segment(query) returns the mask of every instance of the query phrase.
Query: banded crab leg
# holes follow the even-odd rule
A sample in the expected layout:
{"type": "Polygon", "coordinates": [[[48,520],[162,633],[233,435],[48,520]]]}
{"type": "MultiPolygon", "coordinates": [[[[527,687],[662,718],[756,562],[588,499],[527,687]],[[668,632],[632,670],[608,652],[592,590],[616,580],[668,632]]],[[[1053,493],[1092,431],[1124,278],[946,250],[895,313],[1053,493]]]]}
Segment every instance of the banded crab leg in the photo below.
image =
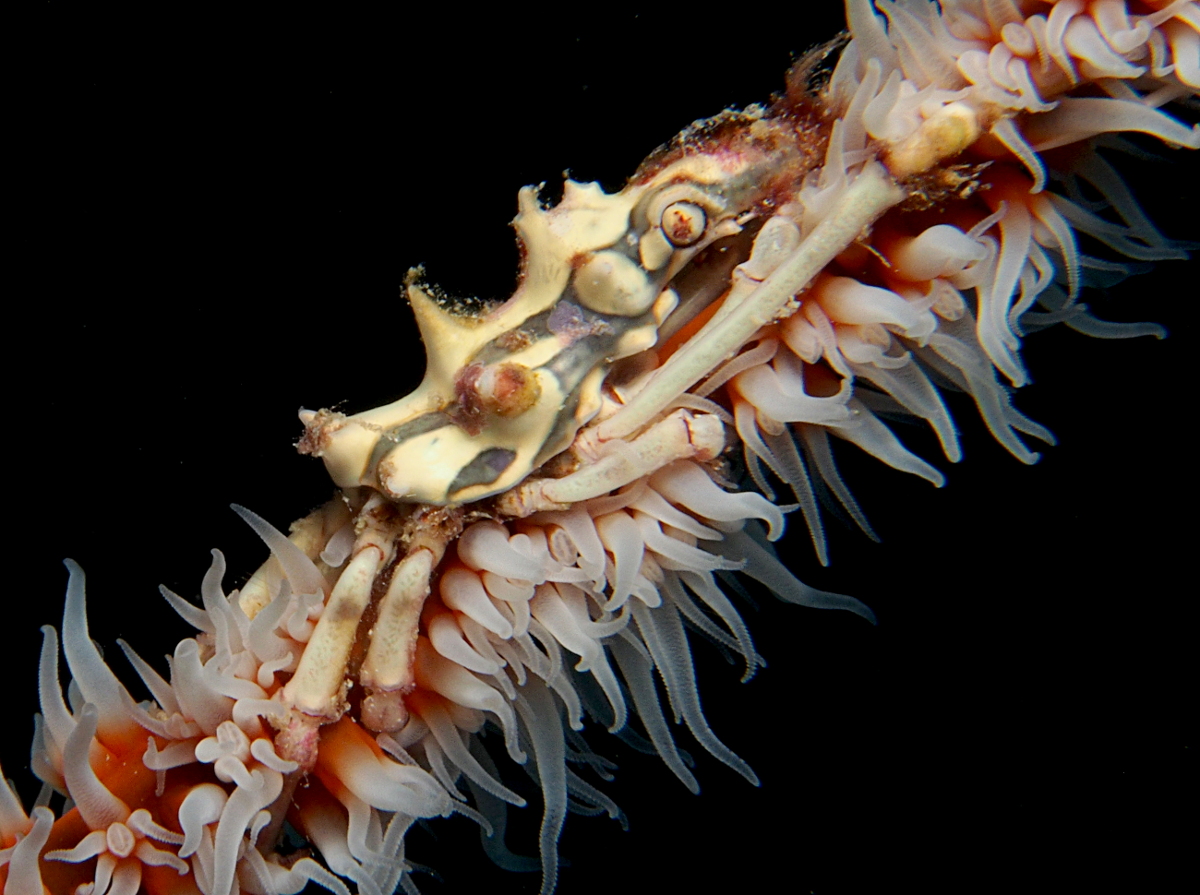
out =
{"type": "Polygon", "coordinates": [[[285,700],[290,706],[313,716],[337,716],[346,685],[345,671],[355,641],[360,620],[370,602],[377,575],[393,557],[394,543],[381,512],[388,508],[382,498],[373,497],[358,516],[363,523],[348,564],[333,590],[294,675],[283,690],[285,700]]]}
{"type": "Polygon", "coordinates": [[[419,547],[409,552],[393,571],[391,582],[380,604],[360,679],[369,694],[363,701],[363,722],[371,730],[384,731],[398,729],[409,716],[402,697],[416,684],[413,660],[416,649],[419,620],[424,603],[431,590],[430,578],[439,558],[428,547],[419,547]]]}
{"type": "Polygon", "coordinates": [[[521,518],[543,510],[568,508],[572,505],[606,494],[651,474],[676,461],[684,459],[710,460],[720,455],[725,446],[724,426],[715,415],[704,413],[694,414],[679,410],[660,420],[628,444],[621,442],[618,450],[604,450],[605,446],[593,437],[594,427],[581,431],[573,449],[587,461],[581,469],[561,478],[530,478],[496,498],[496,510],[504,516],[521,518]]]}
{"type": "MultiPolygon", "coordinates": [[[[429,593],[432,574],[449,544],[462,530],[461,513],[454,509],[425,506],[399,507],[375,494],[355,513],[337,498],[298,522],[287,539],[272,530],[259,531],[277,556],[296,550],[315,561],[323,557],[332,533],[349,524],[352,512],[357,532],[336,585],[330,591],[293,676],[280,693],[289,711],[277,741],[281,754],[308,770],[315,758],[318,728],[339,719],[347,708],[347,693],[356,680],[364,689],[363,709],[366,725],[374,730],[395,730],[407,717],[400,696],[414,686],[413,665],[421,609],[429,593]]],[[[251,620],[266,606],[271,559],[254,574],[240,595],[239,606],[251,620]]],[[[242,513],[257,530],[266,525],[251,514],[242,513]]]]}
{"type": "MultiPolygon", "coordinates": [[[[433,571],[461,525],[454,522],[441,527],[413,524],[413,518],[435,515],[457,519],[461,515],[453,509],[424,506],[399,509],[375,494],[360,512],[361,527],[346,567],[333,590],[292,679],[283,689],[283,700],[292,711],[289,759],[303,762],[316,728],[342,714],[357,649],[361,653],[362,623],[369,609],[375,610],[356,678],[367,694],[363,702],[363,721],[370,730],[387,731],[401,727],[408,715],[402,697],[415,686],[414,660],[421,611],[430,591],[433,571]],[[392,566],[392,559],[403,551],[403,556],[392,566]],[[383,584],[390,565],[390,580],[383,584]]],[[[608,493],[680,459],[717,457],[726,445],[723,426],[715,416],[679,410],[660,421],[621,449],[590,456],[584,468],[560,479],[530,479],[496,499],[496,512],[509,517],[523,517],[543,509],[559,508],[608,493]]]]}

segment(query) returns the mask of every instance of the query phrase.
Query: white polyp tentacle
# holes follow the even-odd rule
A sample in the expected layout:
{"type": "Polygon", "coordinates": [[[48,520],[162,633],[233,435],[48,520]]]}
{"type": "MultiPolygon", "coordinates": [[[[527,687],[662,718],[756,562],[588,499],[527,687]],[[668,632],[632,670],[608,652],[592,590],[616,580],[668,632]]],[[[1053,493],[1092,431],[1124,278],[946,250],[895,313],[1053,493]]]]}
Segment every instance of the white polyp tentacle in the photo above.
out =
{"type": "MultiPolygon", "coordinates": [[[[39,857],[47,842],[53,827],[54,815],[48,807],[38,805],[30,814],[32,822],[24,836],[12,847],[1,852],[0,866],[7,866],[6,895],[11,891],[16,895],[42,895],[45,891],[41,877],[39,857]]],[[[7,785],[0,781],[0,789],[7,789],[7,785]]]]}
{"type": "Polygon", "coordinates": [[[624,726],[626,719],[626,708],[616,679],[612,672],[599,638],[588,630],[592,625],[581,602],[572,607],[573,598],[581,598],[583,594],[567,585],[560,587],[547,586],[540,589],[531,606],[534,615],[563,646],[580,657],[576,671],[590,671],[600,685],[613,709],[613,720],[609,727],[610,732],[615,732],[624,726]]]}
{"type": "Polygon", "coordinates": [[[803,373],[800,363],[793,357],[780,354],[771,366],[763,366],[747,370],[734,379],[734,384],[737,394],[747,399],[758,413],[758,425],[768,434],[778,435],[783,431],[782,422],[806,422],[825,425],[843,423],[849,419],[849,412],[845,406],[851,395],[850,378],[842,379],[843,385],[836,394],[825,397],[816,397],[805,392],[803,373]]]}
{"type": "Polygon", "coordinates": [[[223,721],[231,716],[234,700],[212,690],[208,683],[200,657],[200,648],[195,639],[186,639],[177,645],[174,656],[172,685],[184,717],[193,720],[206,734],[212,734],[223,721]]]}
{"type": "Polygon", "coordinates": [[[51,625],[42,626],[43,641],[39,661],[38,683],[42,718],[40,728],[44,748],[34,751],[44,757],[44,768],[52,773],[52,779],[47,779],[47,774],[38,774],[41,778],[61,792],[65,792],[65,782],[62,778],[62,751],[76,723],[64,701],[58,672],[59,652],[57,632],[51,625]]]}
{"type": "Polygon", "coordinates": [[[95,706],[99,739],[102,743],[107,739],[134,735],[138,727],[127,714],[121,696],[125,689],[105,662],[89,635],[85,591],[85,577],[82,569],[71,559],[64,562],[70,572],[63,618],[63,632],[62,649],[75,684],[79,687],[81,698],[95,706]]]}
{"type": "Polygon", "coordinates": [[[438,654],[426,638],[420,638],[417,644],[417,657],[418,682],[424,687],[441,694],[455,704],[492,712],[501,723],[510,753],[519,764],[524,762],[524,754],[517,745],[515,720],[510,704],[499,692],[467,670],[438,654]]]}
{"type": "Polygon", "coordinates": [[[98,724],[99,710],[89,702],[81,710],[75,727],[67,741],[63,753],[63,771],[68,790],[71,794],[81,815],[90,828],[94,830],[104,828],[115,822],[122,822],[128,818],[131,809],[122,800],[107,789],[97,776],[91,765],[89,755],[98,724]]]}
{"type": "Polygon", "coordinates": [[[335,814],[333,810],[327,810],[318,814],[310,813],[306,826],[307,834],[319,849],[323,858],[333,871],[340,876],[360,882],[364,877],[361,865],[351,854],[348,844],[348,831],[346,822],[340,814],[335,814]]]}
{"type": "Polygon", "coordinates": [[[636,512],[633,518],[648,550],[652,552],[657,563],[660,567],[676,570],[694,570],[702,572],[737,569],[739,565],[720,558],[688,542],[688,536],[680,531],[675,537],[667,534],[653,518],[636,512]]]}
{"type": "Polygon", "coordinates": [[[431,612],[426,623],[429,640],[438,653],[465,668],[481,674],[495,674],[500,671],[501,664],[484,657],[465,638],[465,634],[453,613],[447,612],[431,612]]]}
{"type": "Polygon", "coordinates": [[[439,591],[443,601],[448,607],[465,615],[504,640],[512,637],[513,629],[511,623],[503,617],[487,595],[482,580],[470,570],[454,568],[444,573],[439,585],[439,591]]]}
{"type": "Polygon", "coordinates": [[[783,533],[783,513],[777,506],[755,492],[731,492],[720,487],[695,463],[676,462],[653,474],[650,482],[653,489],[667,499],[701,517],[717,521],[730,521],[756,518],[768,523],[770,540],[777,540],[783,533]]]}
{"type": "MultiPolygon", "coordinates": [[[[650,478],[653,487],[644,489],[643,494],[630,504],[630,507],[678,530],[687,533],[696,538],[710,540],[720,539],[721,533],[703,524],[693,516],[679,510],[665,499],[665,494],[656,481],[661,471],[650,478]]],[[[685,461],[667,465],[664,470],[677,466],[695,466],[685,461]]],[[[778,518],[782,523],[782,512],[778,518]]],[[[768,503],[773,509],[779,509],[768,503]]]]}
{"type": "Polygon", "coordinates": [[[224,806],[213,837],[214,859],[212,874],[214,891],[223,892],[228,891],[232,885],[245,832],[259,811],[272,804],[282,791],[283,779],[281,774],[268,768],[260,766],[251,771],[249,786],[238,785],[224,806]]]}
{"type": "Polygon", "coordinates": [[[209,783],[193,787],[184,799],[179,808],[179,822],[185,838],[178,852],[181,858],[190,858],[200,847],[206,826],[218,822],[229,795],[219,786],[209,783]]]}
{"type": "MultiPolygon", "coordinates": [[[[361,739],[347,735],[323,738],[321,760],[324,766],[336,770],[337,780],[359,798],[380,810],[400,812],[412,817],[431,817],[445,814],[449,809],[449,796],[429,773],[419,767],[399,764],[378,754],[361,739]]],[[[422,724],[419,736],[427,732],[422,724]]]]}
{"type": "Polygon", "coordinates": [[[1,843],[26,835],[30,830],[32,823],[10,781],[5,778],[2,767],[0,767],[0,867],[9,854],[8,847],[4,847],[1,843]]]}
{"type": "Polygon", "coordinates": [[[350,891],[338,877],[311,858],[305,857],[286,868],[274,862],[264,861],[256,850],[250,850],[247,855],[248,859],[263,864],[259,871],[265,875],[269,888],[264,888],[263,892],[281,895],[295,895],[303,890],[308,882],[312,882],[337,895],[350,895],[350,891]]]}

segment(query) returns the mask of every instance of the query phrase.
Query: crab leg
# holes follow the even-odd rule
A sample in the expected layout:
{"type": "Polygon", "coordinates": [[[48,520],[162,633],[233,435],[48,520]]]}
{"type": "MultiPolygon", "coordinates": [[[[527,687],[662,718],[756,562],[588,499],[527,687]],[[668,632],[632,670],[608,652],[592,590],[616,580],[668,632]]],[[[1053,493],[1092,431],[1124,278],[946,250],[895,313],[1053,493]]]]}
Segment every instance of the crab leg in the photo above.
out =
{"type": "Polygon", "coordinates": [[[392,536],[371,510],[387,506],[382,498],[374,497],[359,516],[366,524],[356,542],[352,556],[331,594],[293,677],[284,688],[284,698],[288,705],[308,715],[335,718],[341,713],[346,676],[345,672],[362,615],[370,601],[373,584],[377,574],[392,557],[392,536]]]}
{"type": "Polygon", "coordinates": [[[598,433],[602,441],[627,437],[643,427],[724,360],[734,355],[762,327],[778,317],[819,272],[857,239],[881,215],[904,199],[906,193],[881,165],[868,165],[847,189],[836,213],[824,219],[757,289],[735,308],[709,322],[698,335],[673,354],[628,405],[599,426],[598,433]]]}
{"type": "Polygon", "coordinates": [[[363,704],[363,720],[369,730],[394,730],[401,726],[407,714],[402,698],[415,684],[413,660],[416,648],[419,620],[424,603],[430,592],[430,577],[437,560],[430,548],[420,548],[409,554],[397,565],[387,590],[379,606],[377,619],[372,627],[370,645],[360,675],[360,682],[370,693],[363,704]]]}
{"type": "Polygon", "coordinates": [[[694,458],[705,460],[718,456],[725,447],[724,427],[718,418],[710,414],[693,414],[680,410],[661,420],[627,445],[608,446],[607,451],[588,437],[594,430],[583,430],[576,442],[576,452],[587,455],[599,448],[603,452],[584,458],[588,461],[582,469],[558,479],[529,479],[497,498],[497,508],[502,514],[520,518],[542,510],[566,507],[605,494],[650,474],[677,460],[694,458]]]}

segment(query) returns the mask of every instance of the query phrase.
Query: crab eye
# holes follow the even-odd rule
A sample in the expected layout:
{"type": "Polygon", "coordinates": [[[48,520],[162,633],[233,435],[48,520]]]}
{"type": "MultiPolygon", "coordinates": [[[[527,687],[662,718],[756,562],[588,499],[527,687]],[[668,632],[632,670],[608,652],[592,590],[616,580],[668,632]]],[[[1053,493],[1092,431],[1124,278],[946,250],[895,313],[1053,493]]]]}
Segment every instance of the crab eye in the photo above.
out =
{"type": "Polygon", "coordinates": [[[706,226],[706,214],[703,208],[693,202],[685,201],[676,201],[667,206],[663,211],[660,225],[663,233],[674,247],[687,247],[693,245],[703,236],[706,226]]]}

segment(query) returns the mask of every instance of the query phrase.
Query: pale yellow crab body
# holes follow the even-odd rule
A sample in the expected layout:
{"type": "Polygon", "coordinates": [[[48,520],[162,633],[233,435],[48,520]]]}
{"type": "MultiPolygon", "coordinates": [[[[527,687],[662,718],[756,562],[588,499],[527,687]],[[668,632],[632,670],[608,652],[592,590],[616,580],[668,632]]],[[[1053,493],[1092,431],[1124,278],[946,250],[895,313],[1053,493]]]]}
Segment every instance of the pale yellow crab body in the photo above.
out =
{"type": "MultiPolygon", "coordinates": [[[[460,313],[419,285],[417,271],[410,273],[406,291],[430,359],[420,388],[394,403],[351,416],[305,412],[309,449],[323,457],[336,483],[342,487],[369,486],[398,502],[456,506],[505,492],[570,445],[578,430],[598,414],[605,377],[615,362],[655,346],[664,323],[679,303],[671,280],[698,254],[716,241],[734,235],[772,201],[784,180],[795,180],[801,155],[795,127],[761,121],[753,112],[735,117],[742,130],[735,147],[709,145],[702,127],[664,151],[664,160],[616,194],[607,194],[597,185],[566,181],[562,201],[550,210],[540,207],[535,187],[522,189],[515,225],[525,256],[520,286],[508,301],[484,313],[460,313]]],[[[728,128],[734,115],[715,120],[728,128]]]]}

